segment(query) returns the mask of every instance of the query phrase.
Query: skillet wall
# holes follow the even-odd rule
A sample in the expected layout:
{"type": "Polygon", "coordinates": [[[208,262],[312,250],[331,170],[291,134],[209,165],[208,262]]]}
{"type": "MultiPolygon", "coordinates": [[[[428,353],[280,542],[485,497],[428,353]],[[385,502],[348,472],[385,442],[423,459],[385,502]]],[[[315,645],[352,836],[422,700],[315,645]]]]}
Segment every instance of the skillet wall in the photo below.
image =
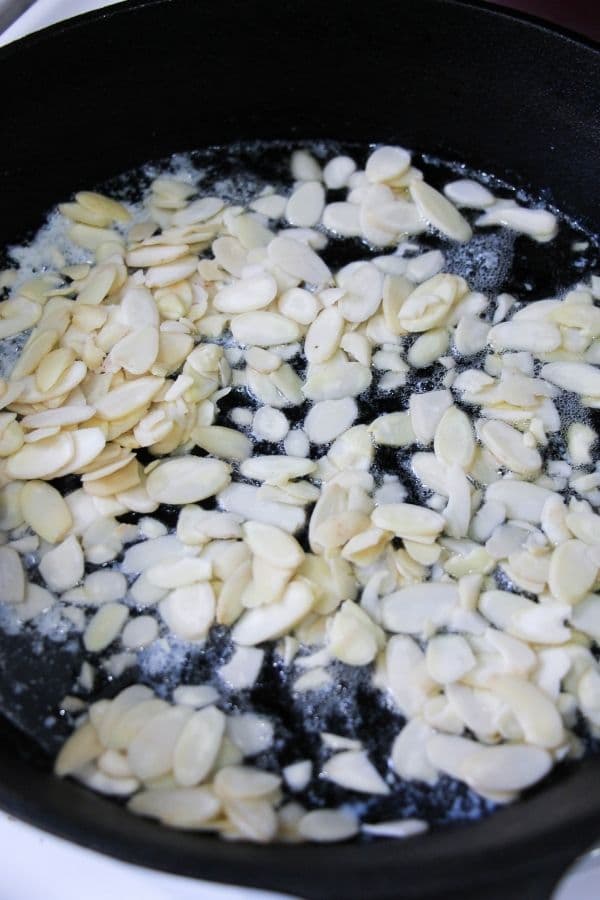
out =
{"type": "MultiPolygon", "coordinates": [[[[596,52],[538,27],[525,27],[508,16],[447,0],[384,0],[359,6],[338,0],[265,2],[241,0],[164,0],[140,5],[132,11],[119,7],[55,28],[0,51],[1,118],[0,165],[0,248],[40,222],[45,209],[74,192],[147,160],[205,144],[243,138],[330,137],[343,139],[395,141],[461,159],[514,181],[516,174],[533,188],[551,187],[554,201],[600,231],[600,214],[593,194],[599,174],[600,90],[596,52]]],[[[457,897],[466,900],[465,879],[472,886],[525,872],[540,893],[514,892],[503,885],[498,896],[545,896],[561,867],[592,839],[600,824],[596,760],[479,826],[452,829],[402,844],[384,842],[365,848],[255,848],[165,830],[128,816],[112,804],[71,784],[60,784],[25,761],[7,725],[0,727],[0,806],[65,836],[131,860],[184,873],[286,890],[310,898],[457,897]]]]}

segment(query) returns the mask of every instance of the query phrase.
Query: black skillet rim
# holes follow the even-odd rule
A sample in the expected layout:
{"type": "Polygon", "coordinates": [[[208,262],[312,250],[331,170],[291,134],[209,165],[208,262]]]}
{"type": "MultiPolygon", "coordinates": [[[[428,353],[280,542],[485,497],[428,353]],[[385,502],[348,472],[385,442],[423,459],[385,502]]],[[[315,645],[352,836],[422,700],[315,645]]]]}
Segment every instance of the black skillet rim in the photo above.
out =
{"type": "MultiPolygon", "coordinates": [[[[185,832],[175,832],[122,813],[118,806],[71,783],[62,783],[32,768],[24,759],[11,757],[9,745],[0,747],[0,805],[6,812],[62,838],[131,863],[188,876],[300,894],[307,897],[333,897],[394,896],[400,886],[394,879],[400,876],[405,896],[422,897],[434,890],[450,892],[466,881],[483,886],[493,880],[503,880],[510,865],[511,874],[562,866],[586,847],[600,831],[600,800],[595,789],[600,768],[600,758],[587,760],[556,782],[482,821],[445,828],[404,842],[382,841],[363,847],[353,844],[330,846],[268,846],[232,844],[185,832]]],[[[132,0],[118,5],[93,11],[54,25],[0,48],[0,60],[7,59],[25,48],[105,19],[117,19],[142,8],[166,6],[169,0],[132,0]]],[[[445,6],[470,7],[494,16],[519,21],[525,27],[538,29],[597,53],[600,45],[590,39],[525,13],[474,0],[439,0],[445,6]]]]}

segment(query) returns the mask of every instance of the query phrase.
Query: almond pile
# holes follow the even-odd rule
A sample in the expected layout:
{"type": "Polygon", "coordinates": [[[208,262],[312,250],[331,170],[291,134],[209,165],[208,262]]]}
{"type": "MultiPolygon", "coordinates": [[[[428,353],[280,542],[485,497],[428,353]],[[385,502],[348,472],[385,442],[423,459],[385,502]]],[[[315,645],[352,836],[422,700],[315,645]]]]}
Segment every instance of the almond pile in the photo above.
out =
{"type": "MultiPolygon", "coordinates": [[[[14,270],[0,275],[10,294],[0,305],[0,337],[30,332],[8,379],[0,381],[0,599],[23,624],[56,607],[81,632],[83,647],[113,675],[135,662],[137,651],[169,638],[201,645],[215,624],[228,628],[234,651],[209,684],[179,685],[168,701],[140,683],[88,706],[56,760],[56,770],[107,794],[127,797],[130,810],[172,826],[212,831],[231,839],[339,842],[359,833],[406,837],[428,827],[419,819],[366,823],[351,805],[309,809],[296,799],[315,777],[367,796],[391,794],[397,777],[433,784],[445,773],[493,802],[506,803],[544,777],[558,761],[584,752],[573,728],[582,715],[592,734],[600,735],[600,672],[594,648],[600,637],[600,471],[592,456],[597,437],[585,410],[600,408],[600,281],[595,277],[562,296],[524,304],[511,295],[485,296],[447,268],[444,253],[406,242],[432,229],[451,246],[488,227],[508,228],[542,244],[553,239],[559,226],[554,214],[495,197],[485,185],[464,178],[433,189],[403,147],[378,147],[361,170],[350,156],[336,156],[323,166],[305,150],[292,154],[292,192],[266,188],[244,208],[204,194],[192,183],[167,175],[155,178],[144,203],[134,208],[97,193],[81,192],[58,209],[70,221],[69,238],[88,262],[68,265],[56,250],[56,268],[24,282],[14,270]],[[374,683],[406,721],[388,749],[389,769],[380,772],[359,740],[322,733],[328,759],[319,769],[307,758],[270,773],[251,761],[277,739],[271,721],[255,713],[227,714],[219,708],[219,681],[240,692],[257,683],[267,643],[272,641],[298,692],[336,691],[331,666],[369,667],[374,683]],[[355,238],[356,260],[332,272],[322,252],[338,238],[355,238]],[[390,412],[364,418],[364,393],[398,399],[390,412]],[[250,399],[221,416],[218,404],[235,390],[250,399]],[[395,470],[383,472],[376,463],[381,448],[396,455],[395,470]],[[419,383],[419,373],[435,365],[442,371],[436,385],[419,383]],[[162,505],[178,509],[174,530],[161,522],[162,505]],[[422,499],[406,490],[409,471],[422,499]],[[567,397],[576,414],[561,420],[567,397]]],[[[79,680],[91,687],[95,669],[87,662],[79,680]]]]}

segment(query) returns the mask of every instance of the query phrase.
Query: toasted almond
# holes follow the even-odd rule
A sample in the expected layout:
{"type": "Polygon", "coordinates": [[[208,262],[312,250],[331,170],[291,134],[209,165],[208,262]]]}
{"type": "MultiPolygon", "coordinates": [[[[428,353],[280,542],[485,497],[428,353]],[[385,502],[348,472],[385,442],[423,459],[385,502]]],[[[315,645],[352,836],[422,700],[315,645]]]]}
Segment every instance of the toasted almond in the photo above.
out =
{"type": "Polygon", "coordinates": [[[160,265],[172,262],[186,255],[189,249],[187,244],[148,244],[129,250],[126,256],[126,262],[128,266],[142,268],[160,265]]]}

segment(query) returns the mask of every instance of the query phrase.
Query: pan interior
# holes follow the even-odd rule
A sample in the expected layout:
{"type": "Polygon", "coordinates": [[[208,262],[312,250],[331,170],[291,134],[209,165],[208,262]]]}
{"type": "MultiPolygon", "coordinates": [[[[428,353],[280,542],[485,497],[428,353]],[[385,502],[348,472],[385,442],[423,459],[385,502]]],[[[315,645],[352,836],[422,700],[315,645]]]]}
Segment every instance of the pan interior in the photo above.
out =
{"type": "MultiPolygon", "coordinates": [[[[112,645],[101,657],[84,651],[78,631],[58,606],[20,629],[6,606],[0,608],[0,710],[23,733],[22,751],[45,770],[77,719],[62,703],[66,694],[81,699],[85,704],[112,697],[129,684],[142,682],[167,699],[178,684],[212,684],[220,690],[220,707],[227,713],[255,712],[274,722],[276,741],[252,760],[257,765],[276,772],[299,758],[312,759],[316,773],[325,759],[320,732],[330,732],[359,740],[382,773],[387,770],[389,747],[405,720],[372,684],[372,668],[355,668],[336,662],[333,669],[334,686],[302,696],[294,692],[290,672],[270,645],[258,680],[250,691],[227,691],[216,675],[217,668],[229,659],[233,650],[225,628],[214,627],[205,646],[187,645],[170,637],[168,647],[158,642],[139,652],[122,673],[115,664],[118,646],[112,645]],[[85,660],[98,671],[93,691],[85,691],[77,680],[85,660]]],[[[432,232],[420,236],[405,250],[407,257],[431,248],[443,251],[446,261],[444,270],[464,276],[472,288],[493,295],[508,291],[526,302],[558,295],[598,269],[598,240],[579,223],[560,214],[559,235],[549,244],[540,244],[500,228],[478,233],[467,245],[457,245],[432,232]]],[[[215,194],[235,203],[246,204],[266,186],[288,191],[290,154],[301,145],[322,162],[338,154],[349,154],[362,166],[371,148],[368,144],[328,141],[254,141],[207,148],[149,163],[94,187],[127,202],[140,202],[156,175],[168,173],[198,182],[201,194],[215,194]]],[[[443,776],[435,786],[395,778],[391,796],[367,798],[315,777],[295,798],[310,808],[349,804],[370,822],[412,817],[425,820],[433,827],[488,816],[496,807],[457,781],[443,776]]],[[[455,177],[475,177],[503,198],[513,198],[526,205],[548,204],[548,199],[457,162],[422,153],[415,159],[430,184],[439,188],[455,177]]],[[[375,416],[405,408],[412,390],[431,390],[442,385],[444,366],[436,364],[413,373],[407,386],[384,394],[373,389],[360,397],[357,424],[371,422],[375,416]]],[[[19,262],[27,276],[46,270],[48,246],[64,240],[64,227],[56,213],[32,244],[7,250],[7,259],[19,262]]],[[[427,495],[411,471],[407,452],[379,447],[375,465],[377,478],[398,474],[408,490],[408,502],[423,502],[427,495]]],[[[351,260],[377,257],[382,251],[354,239],[331,239],[323,255],[333,272],[351,260]]],[[[256,409],[257,403],[245,389],[235,388],[220,402],[216,424],[231,425],[230,414],[233,408],[256,409]]],[[[176,508],[161,507],[155,515],[172,531],[178,518],[176,508]]],[[[3,341],[5,370],[23,340],[3,341]]],[[[307,404],[286,410],[292,425],[303,423],[307,404]]],[[[256,441],[255,453],[277,453],[277,445],[256,441]]],[[[76,488],[73,477],[56,482],[64,493],[76,488]]],[[[566,452],[562,434],[551,446],[554,455],[566,452]]],[[[598,749],[582,725],[579,729],[591,753],[598,749]]],[[[30,561],[30,578],[41,583],[34,555],[30,561]]],[[[141,516],[128,514],[119,520],[134,525],[141,516]]],[[[569,766],[565,763],[550,778],[559,780],[569,766]]],[[[297,357],[294,364],[301,374],[303,362],[297,357]]],[[[474,211],[465,213],[473,221],[478,215],[474,211]]],[[[87,565],[87,574],[99,567],[87,565]]]]}

